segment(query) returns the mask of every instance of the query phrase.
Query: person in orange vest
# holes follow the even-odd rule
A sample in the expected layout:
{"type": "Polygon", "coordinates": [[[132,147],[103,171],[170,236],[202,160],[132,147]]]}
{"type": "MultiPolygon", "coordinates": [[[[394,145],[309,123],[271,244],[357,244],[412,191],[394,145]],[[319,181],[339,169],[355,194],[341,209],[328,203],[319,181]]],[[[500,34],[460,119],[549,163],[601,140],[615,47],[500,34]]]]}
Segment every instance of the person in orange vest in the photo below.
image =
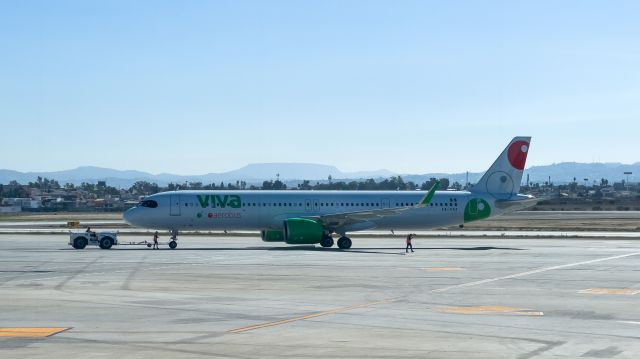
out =
{"type": "Polygon", "coordinates": [[[406,242],[406,251],[405,251],[407,254],[410,248],[412,253],[413,252],[414,252],[412,245],[412,238],[416,235],[411,233],[407,235],[406,242]]]}

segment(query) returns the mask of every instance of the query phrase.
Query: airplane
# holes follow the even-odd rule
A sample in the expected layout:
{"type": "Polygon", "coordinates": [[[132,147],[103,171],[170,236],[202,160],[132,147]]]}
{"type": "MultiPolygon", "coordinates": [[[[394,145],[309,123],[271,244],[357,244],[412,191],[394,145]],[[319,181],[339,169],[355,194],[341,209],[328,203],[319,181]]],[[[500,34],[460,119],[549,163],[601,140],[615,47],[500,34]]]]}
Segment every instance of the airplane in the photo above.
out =
{"type": "Polygon", "coordinates": [[[349,249],[353,243],[346,233],[365,230],[423,230],[456,225],[462,226],[466,223],[508,213],[534,205],[539,199],[529,195],[518,194],[530,144],[531,137],[515,137],[476,184],[469,189],[460,191],[438,190],[438,182],[428,191],[314,191],[292,190],[273,191],[251,190],[204,190],[198,191],[190,190],[163,192],[146,197],[140,203],[123,214],[123,219],[133,226],[159,230],[168,230],[171,234],[170,248],[175,250],[179,231],[212,230],[228,231],[239,230],[260,230],[262,240],[266,242],[282,242],[293,245],[319,244],[323,247],[332,247],[334,243],[333,234],[338,234],[337,246],[341,249],[349,249]]]}

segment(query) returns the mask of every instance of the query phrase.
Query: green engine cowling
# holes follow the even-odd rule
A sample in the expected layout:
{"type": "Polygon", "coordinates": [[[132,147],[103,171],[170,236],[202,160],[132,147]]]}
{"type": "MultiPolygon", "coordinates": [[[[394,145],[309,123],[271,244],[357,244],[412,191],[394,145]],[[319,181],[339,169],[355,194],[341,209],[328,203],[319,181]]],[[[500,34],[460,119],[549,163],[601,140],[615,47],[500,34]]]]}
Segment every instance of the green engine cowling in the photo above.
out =
{"type": "Polygon", "coordinates": [[[262,241],[267,242],[284,242],[285,238],[284,231],[280,230],[263,230],[262,232],[261,230],[261,235],[262,241]]]}
{"type": "Polygon", "coordinates": [[[284,239],[287,244],[315,244],[320,243],[324,232],[324,228],[322,224],[314,220],[301,218],[292,218],[284,221],[284,239]]]}

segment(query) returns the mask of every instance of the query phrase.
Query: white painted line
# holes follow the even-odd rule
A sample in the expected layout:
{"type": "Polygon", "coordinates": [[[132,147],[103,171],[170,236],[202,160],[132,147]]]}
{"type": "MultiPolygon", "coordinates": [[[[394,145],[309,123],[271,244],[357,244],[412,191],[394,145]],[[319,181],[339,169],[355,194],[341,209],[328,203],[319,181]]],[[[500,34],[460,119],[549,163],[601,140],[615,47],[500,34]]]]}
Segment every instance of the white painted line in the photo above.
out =
{"type": "Polygon", "coordinates": [[[520,273],[499,277],[470,282],[437,289],[432,290],[432,292],[444,292],[453,289],[475,286],[502,280],[522,277],[543,272],[560,269],[568,268],[583,265],[623,258],[633,256],[640,255],[640,252],[636,252],[627,254],[609,257],[586,261],[542,268],[526,272],[520,273]]]}
{"type": "Polygon", "coordinates": [[[618,321],[619,323],[623,323],[630,324],[640,325],[640,321],[618,321]]]}

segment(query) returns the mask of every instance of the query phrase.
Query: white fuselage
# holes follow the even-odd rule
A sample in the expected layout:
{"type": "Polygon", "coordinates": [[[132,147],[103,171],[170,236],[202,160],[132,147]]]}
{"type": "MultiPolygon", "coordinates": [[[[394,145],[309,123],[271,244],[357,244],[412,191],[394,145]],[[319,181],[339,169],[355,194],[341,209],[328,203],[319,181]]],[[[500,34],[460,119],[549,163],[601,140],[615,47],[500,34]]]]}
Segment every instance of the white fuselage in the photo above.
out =
{"type": "MultiPolygon", "coordinates": [[[[418,203],[426,194],[422,191],[177,191],[161,193],[147,197],[144,201],[155,201],[158,205],[154,208],[138,206],[127,211],[124,216],[126,221],[140,227],[173,230],[248,230],[281,229],[285,220],[291,218],[307,218],[327,215],[412,206],[418,203]]],[[[385,216],[367,221],[344,231],[354,231],[368,229],[399,229],[416,230],[463,224],[465,207],[472,196],[468,191],[437,191],[428,206],[390,216],[385,216]]]]}

